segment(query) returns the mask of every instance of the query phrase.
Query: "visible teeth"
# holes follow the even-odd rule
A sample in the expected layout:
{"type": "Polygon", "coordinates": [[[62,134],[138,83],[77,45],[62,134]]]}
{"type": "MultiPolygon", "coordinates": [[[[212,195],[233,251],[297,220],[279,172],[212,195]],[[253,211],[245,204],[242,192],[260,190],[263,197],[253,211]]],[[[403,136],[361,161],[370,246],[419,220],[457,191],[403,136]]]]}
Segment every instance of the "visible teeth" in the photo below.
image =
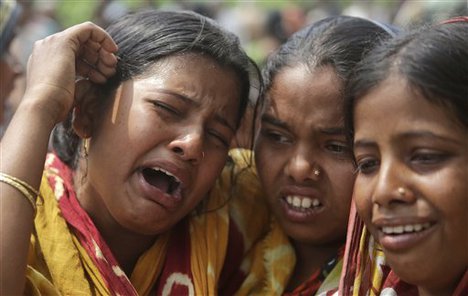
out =
{"type": "Polygon", "coordinates": [[[165,174],[173,178],[176,182],[180,184],[181,182],[176,176],[165,170],[161,168],[157,167],[150,168],[153,169],[151,170],[163,172],[165,174]]]}
{"type": "Polygon", "coordinates": [[[413,232],[414,230],[414,226],[412,225],[405,225],[404,227],[404,231],[407,232],[413,232]]]}
{"type": "Polygon", "coordinates": [[[299,197],[295,196],[293,199],[293,205],[296,207],[300,207],[301,205],[301,199],[299,197]]]}
{"type": "Polygon", "coordinates": [[[320,206],[320,201],[317,199],[313,199],[308,197],[291,195],[290,196],[286,196],[285,201],[291,206],[295,208],[302,209],[308,209],[312,207],[316,207],[320,206]]]}
{"type": "Polygon", "coordinates": [[[178,181],[178,178],[169,172],[161,168],[151,168],[156,171],[160,171],[174,178],[178,181]]]}
{"type": "Polygon", "coordinates": [[[393,232],[396,233],[403,233],[404,229],[404,227],[402,226],[396,226],[398,227],[394,227],[393,232]]]}
{"type": "Polygon", "coordinates": [[[382,227],[382,231],[386,234],[398,234],[407,233],[418,232],[426,229],[430,227],[430,223],[428,221],[427,223],[421,224],[411,224],[407,225],[391,226],[386,226],[382,227]]]}
{"type": "Polygon", "coordinates": [[[302,200],[301,207],[304,208],[310,208],[312,204],[312,200],[309,198],[303,198],[302,200]]]}
{"type": "Polygon", "coordinates": [[[320,204],[319,200],[318,199],[314,199],[312,202],[312,204],[314,207],[318,207],[320,204]]]}

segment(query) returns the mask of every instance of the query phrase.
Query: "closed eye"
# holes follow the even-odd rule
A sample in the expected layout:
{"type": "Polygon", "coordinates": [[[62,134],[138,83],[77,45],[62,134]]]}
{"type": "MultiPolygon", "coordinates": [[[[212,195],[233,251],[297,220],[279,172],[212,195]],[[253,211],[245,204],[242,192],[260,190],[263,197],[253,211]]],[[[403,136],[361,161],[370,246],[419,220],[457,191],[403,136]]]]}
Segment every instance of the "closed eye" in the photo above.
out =
{"type": "Polygon", "coordinates": [[[209,129],[211,130],[208,130],[208,135],[223,146],[223,147],[228,148],[230,144],[226,137],[217,131],[213,129],[209,129]]]}
{"type": "Polygon", "coordinates": [[[153,105],[158,109],[163,111],[167,113],[169,113],[173,115],[180,116],[180,112],[175,108],[168,104],[164,103],[160,101],[152,101],[153,105]]]}

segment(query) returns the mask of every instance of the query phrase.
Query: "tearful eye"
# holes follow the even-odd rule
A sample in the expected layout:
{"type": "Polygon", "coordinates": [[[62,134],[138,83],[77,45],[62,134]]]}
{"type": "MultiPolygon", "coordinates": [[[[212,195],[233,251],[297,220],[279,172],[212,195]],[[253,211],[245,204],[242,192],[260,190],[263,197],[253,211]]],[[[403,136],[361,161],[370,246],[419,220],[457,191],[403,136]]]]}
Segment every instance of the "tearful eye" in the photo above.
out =
{"type": "Polygon", "coordinates": [[[146,168],[142,170],[143,177],[147,182],[161,191],[167,194],[172,195],[180,188],[181,183],[177,178],[162,170],[157,168],[146,168]]]}

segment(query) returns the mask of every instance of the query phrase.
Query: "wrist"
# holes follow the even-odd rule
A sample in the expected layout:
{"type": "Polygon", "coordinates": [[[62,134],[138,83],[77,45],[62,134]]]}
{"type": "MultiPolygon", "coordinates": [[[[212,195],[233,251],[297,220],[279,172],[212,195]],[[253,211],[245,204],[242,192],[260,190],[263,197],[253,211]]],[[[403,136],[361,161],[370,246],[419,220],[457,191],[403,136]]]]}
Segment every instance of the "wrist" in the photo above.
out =
{"type": "Polygon", "coordinates": [[[59,114],[58,107],[55,107],[50,104],[44,104],[47,102],[43,102],[33,99],[28,99],[25,95],[15,112],[15,116],[19,116],[24,115],[23,118],[29,122],[36,123],[40,123],[41,126],[51,131],[54,127],[59,121],[59,114]]]}

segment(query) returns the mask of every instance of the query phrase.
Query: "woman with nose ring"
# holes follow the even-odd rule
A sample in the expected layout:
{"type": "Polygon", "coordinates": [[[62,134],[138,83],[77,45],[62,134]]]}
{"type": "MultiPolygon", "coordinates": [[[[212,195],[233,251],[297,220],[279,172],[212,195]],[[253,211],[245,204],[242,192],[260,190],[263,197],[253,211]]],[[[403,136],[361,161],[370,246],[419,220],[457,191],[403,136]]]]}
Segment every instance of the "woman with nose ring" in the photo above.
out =
{"type": "Polygon", "coordinates": [[[382,44],[367,56],[358,67],[350,84],[346,106],[347,122],[352,138],[357,169],[354,197],[357,213],[354,209],[351,215],[345,265],[339,295],[420,295],[457,296],[468,295],[468,219],[468,96],[468,17],[461,17],[436,25],[420,28],[382,44]]]}
{"type": "Polygon", "coordinates": [[[262,287],[252,287],[253,294],[276,295],[319,295],[336,292],[341,270],[347,223],[354,179],[354,169],[351,152],[345,136],[342,106],[345,85],[355,64],[374,46],[381,40],[390,37],[388,29],[371,21],[353,17],[340,16],[327,18],[307,26],[293,36],[268,58],[263,74],[265,87],[261,96],[258,120],[260,124],[254,147],[256,167],[270,209],[274,215],[271,225],[271,232],[262,246],[266,251],[264,255],[264,271],[271,275],[262,287]],[[281,283],[277,278],[282,274],[286,274],[281,283]]]}

